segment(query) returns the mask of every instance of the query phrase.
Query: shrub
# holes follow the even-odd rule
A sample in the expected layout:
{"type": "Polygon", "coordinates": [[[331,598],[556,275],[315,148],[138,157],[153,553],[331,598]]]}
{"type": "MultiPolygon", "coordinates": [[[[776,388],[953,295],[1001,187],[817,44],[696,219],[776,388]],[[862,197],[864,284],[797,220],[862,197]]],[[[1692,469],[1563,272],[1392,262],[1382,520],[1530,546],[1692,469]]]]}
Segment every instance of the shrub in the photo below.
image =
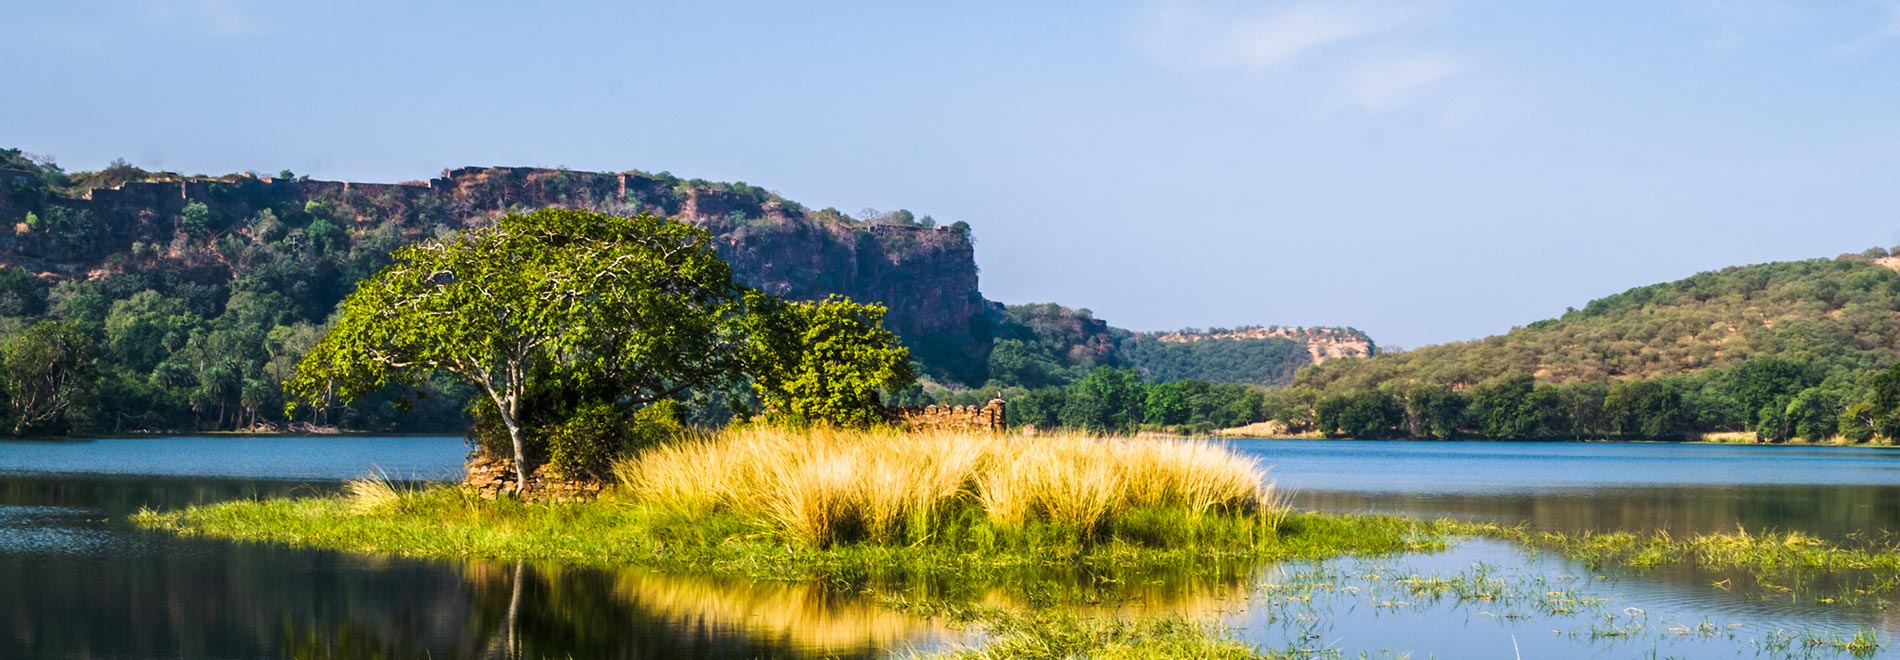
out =
{"type": "Polygon", "coordinates": [[[616,406],[604,404],[587,407],[545,432],[549,472],[554,476],[564,478],[582,477],[601,478],[609,476],[614,461],[647,448],[665,443],[684,435],[680,408],[674,401],[662,400],[630,412],[616,406]]]}

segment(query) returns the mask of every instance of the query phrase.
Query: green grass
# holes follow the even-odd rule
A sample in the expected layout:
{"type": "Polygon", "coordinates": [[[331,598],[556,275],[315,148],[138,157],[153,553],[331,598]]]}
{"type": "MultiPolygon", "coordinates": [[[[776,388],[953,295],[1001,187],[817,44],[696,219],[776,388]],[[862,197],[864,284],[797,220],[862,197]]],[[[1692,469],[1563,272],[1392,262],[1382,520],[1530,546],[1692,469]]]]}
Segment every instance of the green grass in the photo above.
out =
{"type": "Polygon", "coordinates": [[[754,520],[732,514],[684,515],[669,508],[615,498],[585,503],[533,503],[481,500],[449,486],[377,495],[371,503],[350,495],[296,499],[229,502],[168,512],[141,511],[133,520],[144,527],[229,539],[418,557],[540,562],[682,571],[773,580],[857,580],[892,573],[945,577],[978,582],[1006,581],[1011,573],[1056,567],[1083,570],[1157,570],[1194,575],[1241,575],[1264,560],[1317,559],[1345,554],[1372,555],[1442,548],[1449,526],[1386,516],[1337,516],[1295,513],[1269,519],[1259,515],[1199,515],[1163,507],[1127,511],[1097,535],[1083,536],[1060,524],[1040,522],[1008,527],[996,525],[974,508],[947,513],[925,542],[898,544],[866,542],[820,545],[791,542],[754,520]]]}

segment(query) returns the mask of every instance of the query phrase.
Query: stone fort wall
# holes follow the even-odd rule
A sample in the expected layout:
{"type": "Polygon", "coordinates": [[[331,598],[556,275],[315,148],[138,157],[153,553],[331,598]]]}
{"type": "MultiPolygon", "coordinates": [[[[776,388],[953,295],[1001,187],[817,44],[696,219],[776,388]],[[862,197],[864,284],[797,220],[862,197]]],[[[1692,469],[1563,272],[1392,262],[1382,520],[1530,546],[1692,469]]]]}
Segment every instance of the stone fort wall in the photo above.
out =
{"type": "Polygon", "coordinates": [[[993,399],[983,406],[945,406],[931,405],[920,407],[902,407],[893,410],[893,417],[910,432],[939,431],[958,431],[1003,432],[1007,430],[1005,403],[1002,399],[993,399]]]}

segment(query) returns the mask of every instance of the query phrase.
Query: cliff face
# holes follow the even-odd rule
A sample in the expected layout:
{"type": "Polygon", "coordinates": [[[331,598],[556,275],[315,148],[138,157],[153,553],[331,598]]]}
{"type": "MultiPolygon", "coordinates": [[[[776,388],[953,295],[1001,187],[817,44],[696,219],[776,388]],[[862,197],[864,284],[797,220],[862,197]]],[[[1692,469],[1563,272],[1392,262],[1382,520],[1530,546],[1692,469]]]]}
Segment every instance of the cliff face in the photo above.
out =
{"type": "Polygon", "coordinates": [[[1205,333],[1187,332],[1164,333],[1153,336],[1158,341],[1168,343],[1187,343],[1210,340],[1263,339],[1282,338],[1300,343],[1310,355],[1312,365],[1332,359],[1359,357],[1371,357],[1376,349],[1369,336],[1359,330],[1323,327],[1275,327],[1250,328],[1205,333]]]}
{"type": "MultiPolygon", "coordinates": [[[[965,232],[944,228],[858,222],[834,211],[811,211],[759,188],[638,173],[603,173],[531,168],[469,168],[454,169],[426,182],[388,184],[279,179],[238,175],[215,178],[171,177],[158,181],[136,181],[70,196],[15,185],[0,194],[0,265],[19,266],[48,279],[99,277],[136,268],[238,268],[221,260],[217,251],[188,250],[189,237],[249,236],[267,211],[292,226],[308,228],[316,219],[335,223],[353,241],[372,234],[399,244],[490,222],[500,213],[561,205],[623,214],[644,211],[680,218],[714,232],[718,250],[745,283],[790,298],[813,299],[836,293],[890,307],[886,323],[916,348],[928,368],[935,362],[982,363],[989,342],[977,329],[984,311],[971,242],[965,232]],[[209,212],[188,220],[186,209],[195,202],[209,212]]],[[[968,371],[963,365],[945,364],[942,372],[968,371]]]]}

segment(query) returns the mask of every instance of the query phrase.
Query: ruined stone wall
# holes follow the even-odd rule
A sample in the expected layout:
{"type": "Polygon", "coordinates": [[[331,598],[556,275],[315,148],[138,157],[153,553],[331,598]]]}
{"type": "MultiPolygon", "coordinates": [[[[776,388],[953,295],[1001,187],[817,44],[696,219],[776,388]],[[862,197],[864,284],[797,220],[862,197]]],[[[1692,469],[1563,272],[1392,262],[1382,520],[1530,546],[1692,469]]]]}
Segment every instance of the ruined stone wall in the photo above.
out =
{"type": "Polygon", "coordinates": [[[945,406],[931,405],[920,407],[908,407],[896,409],[893,416],[910,432],[953,431],[1002,432],[1007,430],[1004,400],[993,399],[983,406],[945,406]]]}
{"type": "MultiPolygon", "coordinates": [[[[496,499],[502,497],[514,497],[518,491],[513,459],[490,457],[476,451],[465,465],[467,472],[461,487],[485,499],[496,499]]],[[[577,501],[595,499],[605,487],[605,482],[590,480],[572,480],[556,479],[546,474],[546,466],[538,466],[529,476],[528,500],[577,501]]]]}

